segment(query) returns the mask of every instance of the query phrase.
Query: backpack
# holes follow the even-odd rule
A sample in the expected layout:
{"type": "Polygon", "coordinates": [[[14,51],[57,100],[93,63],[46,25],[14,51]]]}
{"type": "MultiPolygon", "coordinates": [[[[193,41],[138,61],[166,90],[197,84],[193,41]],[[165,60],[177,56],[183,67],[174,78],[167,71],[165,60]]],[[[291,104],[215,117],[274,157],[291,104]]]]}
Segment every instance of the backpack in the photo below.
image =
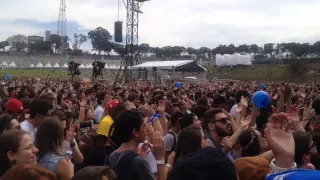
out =
{"type": "MultiPolygon", "coordinates": [[[[117,180],[123,180],[138,179],[138,177],[136,173],[133,170],[131,163],[133,159],[139,156],[136,152],[132,151],[130,151],[121,157],[121,158],[114,169],[116,172],[117,176],[117,180]]],[[[107,156],[105,161],[105,165],[108,166],[112,165],[111,164],[109,160],[109,156],[107,156]]]]}
{"type": "Polygon", "coordinates": [[[177,141],[176,142],[176,137],[173,132],[169,131],[166,133],[172,135],[174,139],[174,143],[172,148],[170,152],[170,153],[176,150],[175,149],[175,148],[177,141]]]}

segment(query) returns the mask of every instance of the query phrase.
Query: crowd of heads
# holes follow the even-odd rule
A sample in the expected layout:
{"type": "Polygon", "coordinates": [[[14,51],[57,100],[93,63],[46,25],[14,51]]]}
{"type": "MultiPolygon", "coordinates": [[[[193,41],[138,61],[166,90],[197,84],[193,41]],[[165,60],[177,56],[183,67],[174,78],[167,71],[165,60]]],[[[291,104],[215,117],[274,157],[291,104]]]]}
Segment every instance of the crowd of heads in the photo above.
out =
{"type": "Polygon", "coordinates": [[[311,177],[320,169],[320,163],[317,150],[320,143],[320,85],[315,83],[301,84],[290,82],[224,81],[194,84],[186,82],[181,83],[179,87],[175,86],[175,81],[165,81],[158,84],[150,82],[132,82],[114,85],[99,81],[81,80],[73,82],[59,79],[14,78],[9,81],[3,79],[0,88],[0,180],[23,179],[44,179],[48,180],[65,179],[112,179],[161,179],[229,179],[252,180],[273,179],[280,173],[285,177],[298,177],[302,173],[311,177]],[[267,95],[266,105],[262,107],[254,100],[255,93],[262,91],[267,95]],[[292,169],[291,174],[285,173],[292,169]],[[298,171],[294,169],[302,169],[305,171],[298,171]]]}

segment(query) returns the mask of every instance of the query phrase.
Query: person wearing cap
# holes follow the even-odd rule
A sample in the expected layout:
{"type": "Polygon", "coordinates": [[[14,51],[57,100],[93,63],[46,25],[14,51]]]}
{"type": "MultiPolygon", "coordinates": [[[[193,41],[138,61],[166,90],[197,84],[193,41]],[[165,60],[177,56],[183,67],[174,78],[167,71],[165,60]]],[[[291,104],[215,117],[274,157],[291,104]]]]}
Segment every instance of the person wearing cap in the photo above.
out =
{"type": "Polygon", "coordinates": [[[127,108],[125,104],[119,104],[119,101],[117,100],[110,100],[106,105],[106,110],[108,113],[108,115],[103,118],[99,124],[97,133],[98,137],[99,138],[103,140],[106,151],[107,154],[111,153],[114,149],[113,149],[109,140],[109,136],[111,136],[112,132],[110,132],[111,127],[113,123],[113,118],[119,114],[121,112],[127,110],[127,108]]]}
{"type": "Polygon", "coordinates": [[[23,108],[23,106],[22,102],[16,99],[11,99],[6,103],[5,110],[6,108],[6,113],[11,115],[14,116],[15,116],[22,112],[23,108]]]}

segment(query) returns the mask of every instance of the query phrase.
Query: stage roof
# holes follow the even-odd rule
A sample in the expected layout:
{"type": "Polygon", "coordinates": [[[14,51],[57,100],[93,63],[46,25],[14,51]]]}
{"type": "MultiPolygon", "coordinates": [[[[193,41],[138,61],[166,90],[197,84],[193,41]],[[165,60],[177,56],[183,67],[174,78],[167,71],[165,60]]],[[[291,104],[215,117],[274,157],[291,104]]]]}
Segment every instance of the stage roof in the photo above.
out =
{"type": "Polygon", "coordinates": [[[164,70],[172,70],[174,69],[180,71],[206,71],[206,69],[202,66],[200,65],[196,62],[192,60],[177,60],[175,61],[153,61],[147,62],[134,66],[131,67],[131,69],[136,70],[140,68],[142,69],[146,68],[147,69],[152,70],[153,67],[164,70]]]}

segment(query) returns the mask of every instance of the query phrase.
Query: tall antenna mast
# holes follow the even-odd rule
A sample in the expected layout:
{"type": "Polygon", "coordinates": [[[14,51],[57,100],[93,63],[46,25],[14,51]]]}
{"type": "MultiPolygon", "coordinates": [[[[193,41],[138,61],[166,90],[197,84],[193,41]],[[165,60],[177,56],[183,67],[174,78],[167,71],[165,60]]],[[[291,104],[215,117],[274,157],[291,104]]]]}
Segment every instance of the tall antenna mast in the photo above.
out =
{"type": "Polygon", "coordinates": [[[60,0],[60,6],[59,10],[58,25],[57,33],[61,38],[61,43],[60,52],[62,59],[67,52],[65,50],[65,39],[67,36],[66,18],[66,0],[60,0]]]}
{"type": "Polygon", "coordinates": [[[120,67],[116,76],[116,78],[115,82],[130,81],[131,75],[130,70],[129,72],[129,67],[142,63],[141,57],[140,53],[138,49],[139,41],[139,15],[142,14],[141,7],[145,2],[149,1],[151,0],[127,0],[127,2],[123,1],[127,12],[126,23],[126,45],[125,47],[126,53],[123,58],[122,58],[120,67]],[[121,76],[121,72],[123,72],[122,74],[121,76]]]}

